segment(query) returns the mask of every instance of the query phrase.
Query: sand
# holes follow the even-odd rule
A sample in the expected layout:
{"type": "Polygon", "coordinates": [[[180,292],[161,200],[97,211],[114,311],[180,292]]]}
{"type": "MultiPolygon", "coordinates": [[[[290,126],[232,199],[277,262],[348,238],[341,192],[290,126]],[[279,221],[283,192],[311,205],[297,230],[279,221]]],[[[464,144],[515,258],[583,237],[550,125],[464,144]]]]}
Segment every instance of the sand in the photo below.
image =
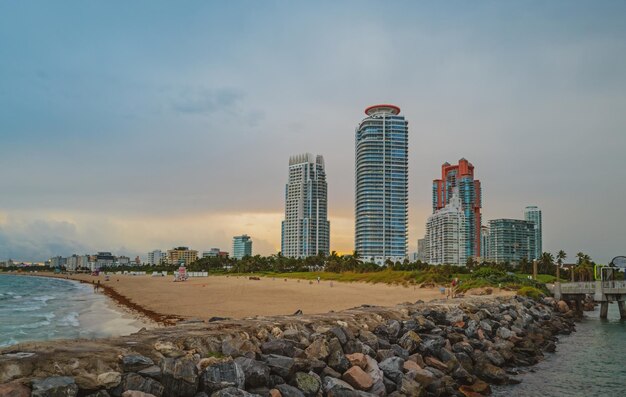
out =
{"type": "MultiPolygon", "coordinates": [[[[177,319],[207,319],[214,316],[221,317],[238,318],[273,315],[288,315],[300,310],[307,314],[323,313],[351,308],[365,304],[381,306],[391,306],[401,303],[422,300],[426,301],[445,298],[437,288],[427,288],[396,286],[383,284],[349,283],[323,281],[319,283],[293,279],[274,279],[270,277],[263,277],[259,280],[251,280],[242,276],[214,276],[190,279],[184,282],[173,282],[173,276],[162,277],[119,275],[110,275],[110,281],[105,281],[104,276],[74,275],[68,278],[90,283],[95,280],[100,280],[101,285],[105,286],[105,292],[119,303],[128,306],[157,321],[177,319]]],[[[495,288],[494,295],[511,295],[511,291],[499,291],[495,288]]]]}

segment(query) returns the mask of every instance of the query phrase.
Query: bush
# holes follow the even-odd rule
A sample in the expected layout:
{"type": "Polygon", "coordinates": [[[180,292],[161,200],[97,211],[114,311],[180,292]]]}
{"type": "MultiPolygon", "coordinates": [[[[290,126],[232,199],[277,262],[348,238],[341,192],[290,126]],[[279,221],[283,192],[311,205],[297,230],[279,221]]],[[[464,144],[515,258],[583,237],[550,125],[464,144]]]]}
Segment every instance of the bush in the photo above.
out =
{"type": "Polygon", "coordinates": [[[540,290],[536,288],[528,286],[524,286],[517,291],[517,295],[529,297],[535,300],[539,300],[540,298],[544,296],[543,292],[540,290]]]}

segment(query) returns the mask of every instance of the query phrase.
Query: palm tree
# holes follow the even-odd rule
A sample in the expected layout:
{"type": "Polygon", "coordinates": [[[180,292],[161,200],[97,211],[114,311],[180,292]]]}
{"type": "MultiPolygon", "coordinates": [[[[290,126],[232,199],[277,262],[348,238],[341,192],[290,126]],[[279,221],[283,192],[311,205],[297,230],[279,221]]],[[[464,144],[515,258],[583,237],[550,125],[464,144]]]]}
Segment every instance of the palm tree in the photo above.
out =
{"type": "Polygon", "coordinates": [[[554,258],[552,254],[548,252],[544,252],[541,257],[540,262],[542,266],[541,267],[541,273],[547,274],[551,274],[551,269],[554,265],[554,258]]]}
{"type": "Polygon", "coordinates": [[[564,250],[560,250],[557,255],[556,257],[557,259],[557,265],[556,274],[557,282],[560,282],[560,268],[562,267],[563,261],[567,256],[567,255],[564,250]]]}

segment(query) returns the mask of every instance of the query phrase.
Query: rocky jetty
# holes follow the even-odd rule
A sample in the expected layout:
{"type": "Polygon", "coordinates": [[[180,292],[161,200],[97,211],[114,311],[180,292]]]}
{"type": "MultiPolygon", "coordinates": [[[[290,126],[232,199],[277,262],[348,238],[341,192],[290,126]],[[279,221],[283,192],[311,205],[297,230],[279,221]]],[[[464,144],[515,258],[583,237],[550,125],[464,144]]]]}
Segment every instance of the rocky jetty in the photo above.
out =
{"type": "Polygon", "coordinates": [[[479,298],[399,305],[391,308],[365,306],[336,313],[212,321],[191,321],[176,326],[142,331],[126,337],[97,340],[56,341],[24,344],[0,350],[0,395],[14,397],[180,397],[224,397],[247,396],[296,397],[332,396],[336,397],[403,396],[481,396],[490,394],[489,384],[515,383],[516,368],[536,364],[543,356],[543,352],[556,350],[556,335],[573,332],[572,313],[566,303],[546,298],[539,302],[523,297],[479,298]]]}

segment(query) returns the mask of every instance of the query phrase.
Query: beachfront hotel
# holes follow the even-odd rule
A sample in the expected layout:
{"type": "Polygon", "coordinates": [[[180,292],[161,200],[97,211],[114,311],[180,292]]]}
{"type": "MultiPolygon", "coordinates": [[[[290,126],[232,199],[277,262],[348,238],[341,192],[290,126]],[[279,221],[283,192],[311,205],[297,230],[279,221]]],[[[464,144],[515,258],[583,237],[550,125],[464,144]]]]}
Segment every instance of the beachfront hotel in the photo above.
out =
{"type": "Polygon", "coordinates": [[[542,213],[540,209],[536,206],[527,206],[524,211],[524,219],[534,223],[535,247],[534,253],[532,259],[540,259],[542,255],[542,213]]]}
{"type": "Polygon", "coordinates": [[[281,251],[283,256],[287,257],[302,258],[320,254],[329,255],[330,225],[327,215],[327,186],[324,161],[323,156],[307,153],[290,157],[288,181],[285,188],[285,217],[281,225],[281,251]]]}
{"type": "Polygon", "coordinates": [[[466,252],[467,226],[467,220],[458,194],[455,190],[448,204],[443,208],[437,211],[428,218],[426,226],[426,239],[427,263],[435,265],[447,264],[456,265],[465,265],[467,257],[466,252]]]}
{"type": "Polygon", "coordinates": [[[433,213],[443,208],[450,203],[453,193],[457,190],[466,219],[466,229],[465,252],[465,257],[481,257],[481,220],[482,194],[480,181],[474,178],[474,166],[466,159],[462,157],[456,165],[452,165],[447,162],[442,165],[441,170],[441,179],[433,179],[432,202],[433,213]]]}
{"type": "Polygon", "coordinates": [[[237,259],[241,259],[247,256],[252,256],[252,242],[251,237],[245,234],[243,235],[233,237],[233,245],[232,250],[233,254],[233,258],[237,259]]]}
{"type": "Polygon", "coordinates": [[[365,109],[366,117],[357,126],[355,136],[355,249],[364,260],[382,265],[388,260],[394,261],[402,261],[407,257],[408,231],[408,122],[400,113],[400,108],[393,105],[375,105],[365,109]]]}

